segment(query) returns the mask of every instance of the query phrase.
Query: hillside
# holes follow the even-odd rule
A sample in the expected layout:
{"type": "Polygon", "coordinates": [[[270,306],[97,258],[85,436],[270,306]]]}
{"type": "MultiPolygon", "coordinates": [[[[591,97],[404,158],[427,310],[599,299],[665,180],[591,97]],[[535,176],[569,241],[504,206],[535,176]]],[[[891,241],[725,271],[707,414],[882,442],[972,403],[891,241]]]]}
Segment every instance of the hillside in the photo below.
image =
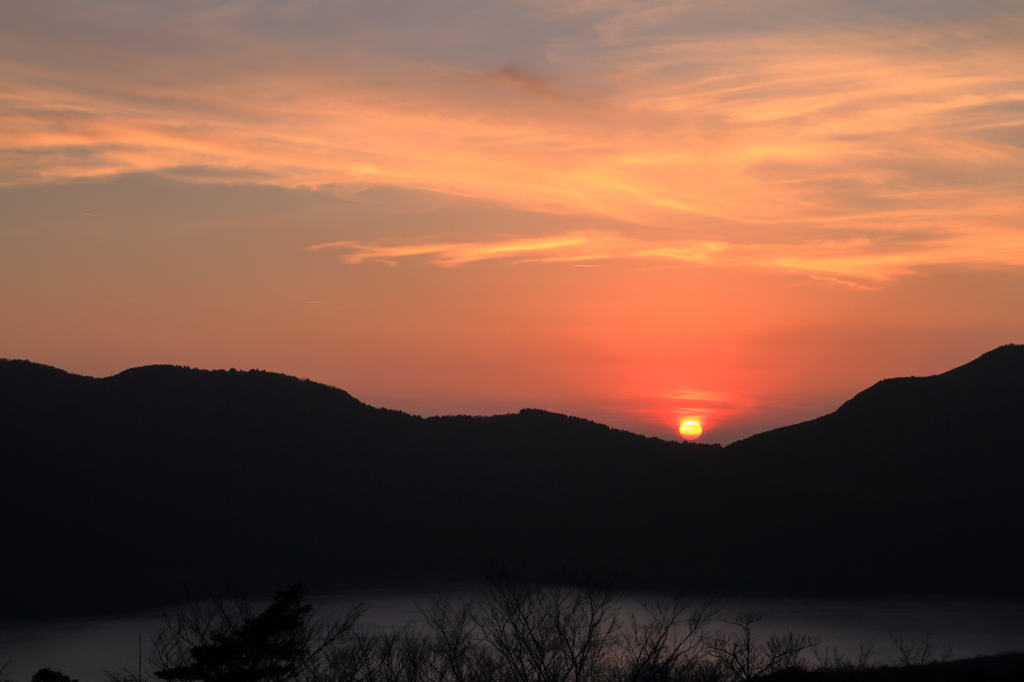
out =
{"type": "Polygon", "coordinates": [[[834,582],[881,591],[948,593],[1024,592],[1024,550],[1018,539],[1024,530],[1024,507],[1019,492],[1024,482],[1024,345],[1008,345],[996,349],[963,366],[936,376],[886,379],[856,395],[834,412],[818,419],[766,432],[727,446],[719,463],[732,471],[731,484],[749,496],[751,506],[776,508],[771,521],[779,527],[802,528],[803,532],[781,541],[764,567],[812,581],[830,575],[834,582]],[[774,504],[772,499],[789,499],[790,504],[774,504]]]}
{"type": "Polygon", "coordinates": [[[846,452],[858,451],[865,455],[913,451],[916,455],[931,460],[929,453],[958,453],[965,451],[1001,452],[1020,446],[1024,425],[1024,345],[1006,345],[985,354],[970,363],[936,376],[886,379],[858,394],[832,413],[811,421],[755,435],[728,446],[731,452],[808,454],[817,451],[839,448],[846,452]]]}
{"type": "Polygon", "coordinates": [[[263,590],[301,577],[320,590],[374,581],[476,578],[485,564],[525,559],[602,561],[599,537],[626,518],[621,507],[639,497],[653,471],[683,480],[699,453],[719,452],[719,447],[669,442],[616,430],[589,421],[536,410],[501,416],[422,418],[365,405],[341,390],[268,372],[203,371],[171,366],[141,367],[104,379],[82,377],[24,361],[0,362],[3,499],[0,504],[3,586],[3,608],[12,612],[73,608],[87,611],[152,602],[180,592],[181,582],[215,588],[228,579],[239,589],[263,590]]]}
{"type": "Polygon", "coordinates": [[[1017,494],[1024,482],[1024,346],[1004,346],[942,376],[885,380],[856,396],[829,416],[755,436],[726,447],[669,442],[620,431],[585,420],[536,410],[492,417],[419,417],[366,405],[339,389],[268,372],[207,371],[167,366],[142,367],[99,380],[24,361],[0,361],[0,472],[5,491],[0,502],[2,609],[6,614],[93,613],[155,604],[180,595],[182,582],[200,591],[229,583],[239,591],[267,592],[301,578],[315,591],[388,582],[475,579],[489,566],[506,561],[550,568],[568,561],[622,578],[637,587],[798,594],[928,593],[1022,596],[1024,509],[1017,494]]]}

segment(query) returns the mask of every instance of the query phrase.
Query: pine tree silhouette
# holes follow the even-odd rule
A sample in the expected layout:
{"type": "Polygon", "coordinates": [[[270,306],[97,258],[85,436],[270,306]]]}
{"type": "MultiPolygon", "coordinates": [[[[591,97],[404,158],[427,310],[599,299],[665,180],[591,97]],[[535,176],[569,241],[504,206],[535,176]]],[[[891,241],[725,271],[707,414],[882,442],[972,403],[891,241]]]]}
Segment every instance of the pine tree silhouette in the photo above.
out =
{"type": "Polygon", "coordinates": [[[244,620],[238,628],[210,634],[208,642],[194,646],[190,651],[191,662],[185,665],[157,670],[154,675],[162,680],[185,682],[283,682],[293,677],[309,657],[309,641],[304,635],[305,620],[312,610],[310,605],[302,603],[305,591],[300,583],[289,589],[275,593],[273,603],[257,616],[244,620]]]}

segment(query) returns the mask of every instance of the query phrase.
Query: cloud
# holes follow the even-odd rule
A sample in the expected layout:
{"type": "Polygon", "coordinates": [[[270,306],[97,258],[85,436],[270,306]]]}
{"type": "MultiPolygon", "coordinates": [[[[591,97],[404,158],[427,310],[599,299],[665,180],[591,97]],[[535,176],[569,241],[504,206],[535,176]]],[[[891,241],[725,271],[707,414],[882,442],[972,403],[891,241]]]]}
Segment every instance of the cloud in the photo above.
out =
{"type": "Polygon", "coordinates": [[[547,97],[552,97],[556,94],[550,81],[513,65],[506,65],[492,74],[487,75],[496,80],[524,90],[538,96],[547,97]]]}
{"type": "Polygon", "coordinates": [[[306,247],[311,251],[338,249],[343,251],[342,262],[349,264],[372,262],[397,263],[399,259],[426,255],[436,265],[447,267],[488,260],[505,259],[515,262],[544,262],[548,263],[624,259],[685,263],[728,268],[790,272],[819,281],[864,290],[877,289],[864,282],[876,282],[912,272],[924,266],[953,263],[968,265],[986,264],[1019,265],[1024,262],[1024,234],[999,234],[989,237],[998,247],[982,242],[969,249],[956,240],[934,241],[926,246],[911,242],[895,247],[880,246],[865,238],[822,240],[792,244],[755,243],[751,244],[689,240],[650,241],[612,232],[579,231],[551,236],[490,241],[422,243],[399,245],[383,245],[349,240],[324,243],[306,247]]]}
{"type": "Polygon", "coordinates": [[[394,263],[396,258],[427,255],[433,256],[432,261],[439,265],[452,266],[477,261],[504,258],[514,258],[519,260],[550,259],[576,260],[588,257],[581,254],[589,249],[592,253],[609,253],[608,244],[615,239],[579,233],[558,236],[528,239],[518,239],[502,242],[479,242],[424,244],[400,246],[374,246],[348,241],[333,242],[310,246],[308,250],[317,250],[338,248],[348,251],[342,261],[352,264],[370,261],[394,263]]]}
{"type": "Polygon", "coordinates": [[[565,233],[544,237],[385,245],[339,240],[352,262],[424,255],[443,266],[494,258],[573,260],[630,257],[795,271],[825,278],[881,280],[935,263],[1022,263],[1024,56],[1018,45],[1024,22],[1010,6],[928,16],[914,3],[864,4],[851,19],[834,3],[773,2],[771,12],[743,3],[629,3],[572,1],[550,6],[484,4],[475,19],[463,18],[459,2],[434,2],[416,47],[400,49],[395,40],[363,40],[358,34],[387,35],[388,15],[356,2],[345,12],[316,3],[198,3],[172,16],[152,4],[12,4],[0,46],[0,184],[9,186],[87,180],[143,171],[170,174],[196,182],[255,183],[297,188],[385,185],[489,201],[535,212],[609,218],[661,231],[662,235],[565,233]],[[445,18],[486,33],[503,17],[509,34],[491,51],[482,33],[458,40],[441,31],[445,18]],[[517,35],[529,49],[518,57],[509,53],[517,35]],[[433,43],[459,46],[455,53],[430,48],[433,43]],[[345,41],[329,41],[332,25],[345,41]]]}

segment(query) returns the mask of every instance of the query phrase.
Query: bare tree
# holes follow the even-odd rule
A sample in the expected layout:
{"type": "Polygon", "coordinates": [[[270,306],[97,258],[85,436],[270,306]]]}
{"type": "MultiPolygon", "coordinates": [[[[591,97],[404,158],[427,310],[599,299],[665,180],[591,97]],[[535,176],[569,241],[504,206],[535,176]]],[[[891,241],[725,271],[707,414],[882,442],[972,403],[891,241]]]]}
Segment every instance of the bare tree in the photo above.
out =
{"type": "Polygon", "coordinates": [[[607,657],[609,647],[614,644],[621,625],[618,616],[619,595],[609,588],[594,584],[572,587],[561,585],[545,586],[521,580],[516,575],[502,575],[490,581],[484,589],[482,598],[472,609],[472,620],[481,630],[487,642],[502,659],[514,679],[524,682],[580,682],[592,680],[607,657]]]}
{"type": "Polygon", "coordinates": [[[618,642],[615,658],[623,680],[630,682],[651,682],[674,679],[704,664],[703,647],[710,619],[721,609],[721,602],[708,599],[696,608],[691,600],[676,598],[667,602],[639,601],[645,613],[640,617],[633,613],[618,642]]]}
{"type": "Polygon", "coordinates": [[[722,668],[729,680],[742,682],[798,665],[801,651],[820,644],[820,639],[788,632],[784,635],[772,634],[762,644],[754,632],[753,626],[762,620],[765,614],[757,612],[741,613],[732,619],[719,617],[723,622],[735,626],[736,630],[729,632],[717,632],[706,640],[706,649],[722,668]]]}
{"type": "Polygon", "coordinates": [[[438,682],[464,682],[473,677],[481,657],[478,649],[480,637],[472,617],[473,604],[469,601],[449,599],[438,595],[431,598],[427,605],[418,607],[426,625],[433,632],[432,646],[434,654],[432,679],[438,682]]]}
{"type": "Polygon", "coordinates": [[[874,643],[868,639],[862,639],[859,644],[859,649],[857,657],[853,659],[839,651],[835,645],[826,646],[822,651],[815,646],[811,648],[816,664],[815,668],[820,671],[831,672],[848,672],[865,670],[871,668],[871,660],[874,650],[874,643]]]}
{"type": "Polygon", "coordinates": [[[897,667],[909,667],[917,665],[924,665],[930,662],[937,661],[945,662],[952,659],[953,645],[941,648],[932,640],[933,632],[925,631],[922,638],[913,637],[905,638],[903,631],[896,633],[890,633],[890,639],[897,648],[898,654],[890,659],[892,664],[897,667]]]}
{"type": "Polygon", "coordinates": [[[381,631],[354,631],[343,641],[332,647],[318,666],[306,675],[305,682],[424,682],[438,680],[437,656],[431,636],[408,627],[381,631]]]}
{"type": "Polygon", "coordinates": [[[381,642],[381,634],[364,631],[354,631],[343,641],[330,648],[318,665],[312,667],[307,674],[309,682],[351,682],[377,679],[380,666],[381,647],[387,647],[387,642],[381,642]]]}

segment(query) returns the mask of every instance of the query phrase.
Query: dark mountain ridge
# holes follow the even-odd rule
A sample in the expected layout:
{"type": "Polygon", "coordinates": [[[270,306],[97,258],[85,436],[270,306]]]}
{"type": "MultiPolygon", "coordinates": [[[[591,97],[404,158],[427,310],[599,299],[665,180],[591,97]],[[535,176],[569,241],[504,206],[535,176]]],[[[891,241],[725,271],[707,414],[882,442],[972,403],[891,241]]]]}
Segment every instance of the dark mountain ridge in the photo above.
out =
{"type": "Polygon", "coordinates": [[[894,450],[909,445],[917,451],[932,447],[944,452],[951,443],[972,443],[988,451],[1020,447],[1024,424],[1024,345],[1005,345],[983,355],[971,362],[940,375],[885,379],[853,397],[834,412],[810,421],[758,434],[729,445],[731,452],[785,450],[790,453],[824,447],[862,450],[866,453],[894,450]]]}
{"type": "Polygon", "coordinates": [[[420,417],[366,405],[339,389],[270,372],[205,371],[171,366],[141,367],[99,380],[24,361],[0,361],[0,531],[2,610],[8,614],[99,612],[158,604],[179,595],[182,581],[199,590],[230,583],[237,591],[266,593],[300,578],[319,591],[386,582],[476,579],[489,564],[526,561],[543,569],[571,562],[646,588],[799,594],[977,594],[1024,597],[1021,486],[1024,481],[1024,346],[1003,346],[958,369],[933,377],[885,380],[859,394],[829,416],[751,437],[724,448],[648,438],[573,417],[535,410],[491,417],[420,417]]]}
{"type": "Polygon", "coordinates": [[[769,517],[776,528],[804,529],[774,547],[766,547],[764,569],[815,583],[814,573],[828,575],[836,583],[877,592],[1024,594],[1024,503],[1019,492],[1024,481],[1024,345],[1007,345],[996,349],[967,364],[940,375],[882,380],[845,403],[835,412],[810,421],[751,436],[726,447],[718,464],[731,471],[723,483],[746,497],[751,507],[770,508],[773,498],[791,500],[789,504],[777,503],[769,517]]]}
{"type": "Polygon", "coordinates": [[[208,371],[169,366],[141,367],[99,380],[20,360],[0,363],[0,433],[5,493],[0,501],[0,545],[7,560],[0,563],[3,590],[3,608],[16,613],[67,608],[93,610],[160,601],[178,592],[181,581],[208,586],[230,580],[239,590],[264,590],[301,577],[320,590],[377,581],[475,578],[486,563],[533,557],[566,560],[592,553],[599,530],[588,521],[611,513],[603,498],[642,487],[644,470],[672,471],[687,461],[680,453],[719,452],[718,446],[674,443],[617,430],[587,420],[535,410],[493,417],[419,417],[366,405],[338,389],[269,372],[208,371]]]}

